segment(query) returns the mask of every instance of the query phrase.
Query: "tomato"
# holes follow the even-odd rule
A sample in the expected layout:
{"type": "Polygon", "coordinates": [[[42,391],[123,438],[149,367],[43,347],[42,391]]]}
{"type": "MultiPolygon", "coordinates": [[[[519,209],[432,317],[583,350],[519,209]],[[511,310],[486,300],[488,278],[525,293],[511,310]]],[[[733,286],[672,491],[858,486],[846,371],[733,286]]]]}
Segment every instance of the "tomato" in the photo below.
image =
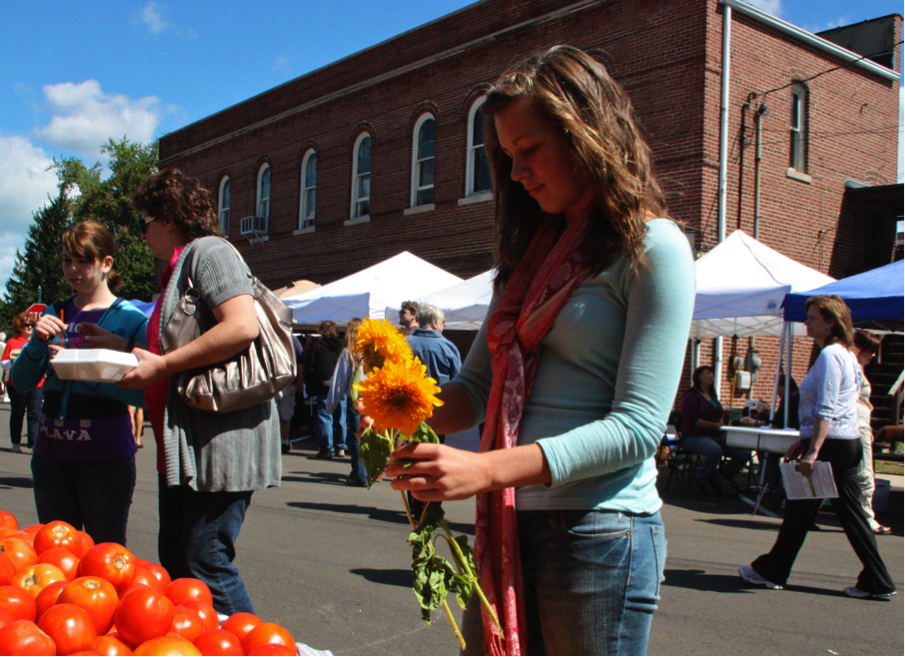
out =
{"type": "Polygon", "coordinates": [[[110,582],[118,592],[125,591],[134,581],[136,569],[135,556],[123,546],[115,543],[102,543],[95,546],[83,554],[79,567],[79,575],[100,577],[110,582]]]}
{"type": "Polygon", "coordinates": [[[201,652],[191,643],[182,637],[171,637],[167,636],[150,640],[137,647],[133,653],[134,655],[165,656],[201,656],[201,652]]]}
{"type": "Polygon", "coordinates": [[[110,629],[119,599],[113,585],[99,577],[81,577],[68,584],[59,597],[58,602],[74,604],[85,610],[91,617],[98,635],[102,635],[110,629]]]}
{"type": "Polygon", "coordinates": [[[138,560],[138,567],[146,571],[146,573],[154,577],[157,581],[159,585],[155,586],[148,582],[149,585],[158,590],[165,595],[171,583],[171,578],[165,568],[160,565],[144,560],[138,560]]]}
{"type": "Polygon", "coordinates": [[[241,642],[250,631],[259,625],[263,624],[263,620],[253,614],[245,612],[236,612],[223,622],[221,629],[229,631],[235,635],[241,642]]]}
{"type": "Polygon", "coordinates": [[[62,591],[69,583],[64,580],[51,583],[47,586],[39,593],[35,599],[36,609],[36,619],[40,619],[44,612],[57,603],[59,596],[62,591]]]}
{"type": "Polygon", "coordinates": [[[193,643],[198,648],[202,655],[209,656],[239,656],[244,655],[240,641],[233,633],[222,629],[211,629],[203,632],[197,637],[193,643]]]}
{"type": "Polygon", "coordinates": [[[79,534],[82,540],[82,548],[81,553],[77,555],[81,558],[84,554],[88,552],[91,548],[95,547],[95,543],[93,539],[85,531],[79,530],[79,534]]]}
{"type": "Polygon", "coordinates": [[[169,598],[174,605],[179,605],[191,599],[199,599],[207,602],[213,606],[213,601],[211,592],[208,586],[203,581],[193,578],[180,578],[172,581],[166,592],[166,597],[169,598]]]}
{"type": "Polygon", "coordinates": [[[66,548],[58,547],[54,547],[41,552],[38,557],[38,563],[52,564],[61,570],[66,577],[67,581],[72,581],[78,576],[78,567],[80,560],[75,554],[66,548]]]}
{"type": "Polygon", "coordinates": [[[51,564],[36,564],[18,572],[10,581],[10,585],[17,586],[27,591],[32,597],[36,597],[47,585],[57,581],[66,581],[66,576],[60,569],[51,564]]]}
{"type": "Polygon", "coordinates": [[[60,520],[56,520],[48,523],[35,534],[34,539],[34,546],[36,551],[39,555],[44,551],[53,547],[62,547],[67,549],[75,554],[81,554],[81,537],[75,527],[64,521],[60,520]]]}
{"type": "Polygon", "coordinates": [[[165,594],[166,590],[161,581],[156,578],[150,571],[143,567],[139,566],[136,570],[136,575],[130,588],[130,589],[138,585],[147,586],[156,590],[160,593],[165,594]]]}
{"type": "Polygon", "coordinates": [[[205,629],[198,613],[191,609],[183,606],[176,606],[174,609],[174,618],[172,630],[174,632],[191,642],[205,629]]]}
{"type": "Polygon", "coordinates": [[[132,649],[119,639],[111,636],[106,635],[104,636],[99,636],[95,641],[92,647],[94,651],[100,654],[113,657],[122,656],[128,656],[133,654],[132,649]]]}
{"type": "Polygon", "coordinates": [[[115,637],[109,636],[100,636],[95,639],[94,644],[91,648],[93,651],[109,657],[129,657],[132,653],[132,649],[124,643],[115,637]]]}
{"type": "Polygon", "coordinates": [[[186,607],[198,613],[204,630],[216,629],[219,628],[219,619],[217,613],[212,605],[200,600],[189,600],[179,606],[186,607]]]}
{"type": "Polygon", "coordinates": [[[17,520],[12,514],[6,511],[0,510],[0,528],[10,529],[16,531],[19,529],[17,520]]]}
{"type": "Polygon", "coordinates": [[[118,632],[125,642],[138,646],[151,639],[162,637],[171,629],[174,617],[174,608],[169,599],[149,587],[142,587],[131,592],[124,596],[117,607],[114,616],[114,621],[118,632]]]}
{"type": "Polygon", "coordinates": [[[37,554],[32,546],[20,538],[16,538],[12,536],[8,536],[0,541],[0,553],[5,554],[10,560],[17,571],[24,569],[37,563],[37,554]]]}
{"type": "Polygon", "coordinates": [[[36,617],[36,608],[34,598],[24,590],[16,586],[5,586],[0,588],[0,610],[7,612],[17,620],[26,620],[34,622],[36,617]]]}
{"type": "Polygon", "coordinates": [[[45,526],[42,524],[38,523],[29,526],[21,530],[31,535],[31,536],[35,536],[40,529],[45,526]]]}
{"type": "Polygon", "coordinates": [[[33,622],[23,620],[19,620],[0,628],[0,655],[56,655],[57,651],[53,640],[33,622]]]}
{"type": "Polygon", "coordinates": [[[18,531],[7,534],[4,538],[16,538],[23,541],[29,545],[33,548],[34,536],[24,531],[18,531]]]}
{"type": "Polygon", "coordinates": [[[256,656],[288,656],[293,657],[297,654],[297,650],[281,644],[270,644],[266,644],[255,649],[247,655],[256,656]]]}
{"type": "Polygon", "coordinates": [[[78,651],[89,649],[97,637],[95,626],[89,614],[83,609],[75,604],[56,604],[45,612],[38,622],[38,627],[50,636],[56,645],[58,652],[65,655],[78,651]]]}
{"type": "Polygon", "coordinates": [[[6,554],[0,554],[0,586],[7,586],[16,572],[16,567],[6,554]]]}
{"type": "Polygon", "coordinates": [[[275,623],[262,623],[251,630],[242,640],[243,649],[247,654],[251,654],[256,649],[268,644],[280,644],[294,649],[295,644],[293,639],[289,632],[284,628],[275,623]]]}
{"type": "Polygon", "coordinates": [[[8,624],[17,621],[12,615],[5,611],[0,611],[0,628],[8,624]]]}

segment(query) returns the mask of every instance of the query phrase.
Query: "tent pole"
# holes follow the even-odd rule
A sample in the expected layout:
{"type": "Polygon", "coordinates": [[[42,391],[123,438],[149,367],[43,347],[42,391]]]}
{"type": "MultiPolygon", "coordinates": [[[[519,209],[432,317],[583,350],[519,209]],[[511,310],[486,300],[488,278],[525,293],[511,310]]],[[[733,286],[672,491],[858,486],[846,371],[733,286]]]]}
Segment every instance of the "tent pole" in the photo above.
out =
{"type": "Polygon", "coordinates": [[[792,322],[786,323],[788,334],[786,343],[787,353],[785,376],[784,407],[784,428],[789,428],[789,407],[790,385],[792,362],[792,322]]]}
{"type": "Polygon", "coordinates": [[[783,323],[781,334],[780,346],[776,372],[775,374],[773,391],[770,402],[771,407],[770,414],[770,421],[773,422],[775,415],[777,403],[778,388],[780,375],[782,368],[783,357],[785,348],[786,328],[786,323],[783,323]]]}

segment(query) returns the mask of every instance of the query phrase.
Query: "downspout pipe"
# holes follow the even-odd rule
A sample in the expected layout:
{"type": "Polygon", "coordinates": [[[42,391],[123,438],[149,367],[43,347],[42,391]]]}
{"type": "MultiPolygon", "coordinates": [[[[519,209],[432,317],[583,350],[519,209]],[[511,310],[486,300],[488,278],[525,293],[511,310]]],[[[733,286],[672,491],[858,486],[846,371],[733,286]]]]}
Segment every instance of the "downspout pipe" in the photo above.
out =
{"type": "MultiPolygon", "coordinates": [[[[717,239],[720,244],[725,238],[727,199],[728,145],[729,137],[729,99],[731,72],[731,35],[732,7],[727,4],[723,4],[723,27],[721,83],[720,120],[719,164],[717,239]]],[[[713,358],[715,379],[714,383],[715,391],[719,396],[722,373],[722,336],[714,339],[714,353],[713,358]]]]}

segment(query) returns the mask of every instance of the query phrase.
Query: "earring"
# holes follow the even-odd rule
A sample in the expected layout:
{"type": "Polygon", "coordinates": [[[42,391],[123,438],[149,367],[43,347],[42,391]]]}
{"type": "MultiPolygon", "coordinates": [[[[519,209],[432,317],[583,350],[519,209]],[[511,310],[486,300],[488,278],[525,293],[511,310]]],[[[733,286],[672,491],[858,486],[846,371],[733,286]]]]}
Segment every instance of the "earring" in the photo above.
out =
{"type": "Polygon", "coordinates": [[[827,330],[825,334],[825,335],[827,338],[831,338],[832,336],[833,335],[831,330],[827,330]]]}

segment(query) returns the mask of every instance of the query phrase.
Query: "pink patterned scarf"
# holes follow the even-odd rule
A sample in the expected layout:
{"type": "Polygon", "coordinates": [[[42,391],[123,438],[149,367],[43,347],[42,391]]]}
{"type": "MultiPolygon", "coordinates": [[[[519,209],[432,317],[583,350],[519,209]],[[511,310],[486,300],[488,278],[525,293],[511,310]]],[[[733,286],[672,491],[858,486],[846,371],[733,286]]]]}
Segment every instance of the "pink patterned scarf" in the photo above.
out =
{"type": "MultiPolygon", "coordinates": [[[[587,218],[573,223],[559,236],[560,223],[551,217],[546,217],[512,276],[499,300],[497,308],[488,321],[488,342],[491,353],[493,378],[480,452],[517,446],[520,420],[532,390],[542,339],[550,329],[563,306],[574,290],[587,276],[579,249],[587,228],[587,218]]],[[[482,607],[486,652],[490,655],[519,655],[528,647],[523,644],[526,633],[523,599],[522,575],[515,505],[515,488],[508,488],[477,496],[475,555],[482,589],[496,612],[505,633],[504,642],[488,612],[482,607]]]]}

